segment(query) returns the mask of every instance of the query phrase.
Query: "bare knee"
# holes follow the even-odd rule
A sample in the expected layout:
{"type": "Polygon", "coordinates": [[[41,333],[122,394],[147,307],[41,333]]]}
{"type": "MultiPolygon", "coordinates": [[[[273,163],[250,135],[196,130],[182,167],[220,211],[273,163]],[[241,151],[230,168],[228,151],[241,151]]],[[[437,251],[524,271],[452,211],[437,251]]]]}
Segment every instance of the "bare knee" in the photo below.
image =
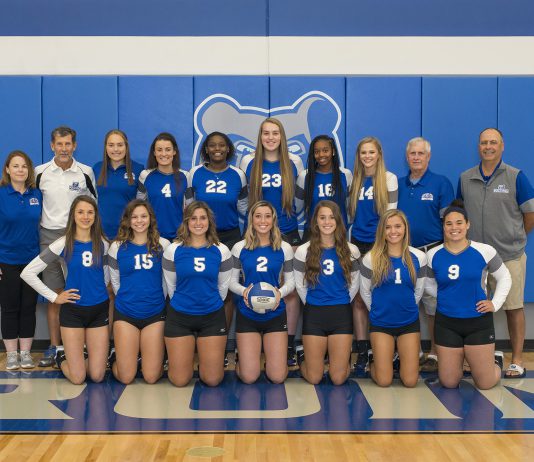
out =
{"type": "Polygon", "coordinates": [[[143,378],[145,382],[149,384],[153,384],[155,383],[161,378],[162,374],[161,372],[157,374],[155,373],[149,373],[143,374],[143,378]]]}
{"type": "Polygon", "coordinates": [[[224,376],[223,374],[209,374],[205,375],[201,373],[200,378],[205,385],[212,387],[218,386],[221,382],[224,376]]]}
{"type": "Polygon", "coordinates": [[[391,386],[392,382],[392,377],[388,377],[377,375],[376,374],[373,378],[374,382],[380,387],[384,387],[385,388],[391,386]]]}
{"type": "Polygon", "coordinates": [[[181,374],[174,374],[169,372],[168,377],[169,380],[174,386],[179,387],[184,387],[188,385],[191,380],[192,376],[192,374],[185,375],[181,374]]]}
{"type": "Polygon", "coordinates": [[[84,383],[86,379],[86,374],[84,373],[78,373],[74,372],[73,374],[72,371],[69,375],[68,380],[69,378],[70,382],[76,385],[80,385],[84,383]]]}
{"type": "Polygon", "coordinates": [[[334,385],[341,385],[345,383],[348,377],[348,376],[347,372],[343,371],[329,371],[329,375],[331,380],[334,385]]]}
{"type": "Polygon", "coordinates": [[[449,377],[445,377],[440,375],[439,378],[441,385],[445,388],[457,388],[459,385],[461,379],[459,378],[449,377]]]}
{"type": "Polygon", "coordinates": [[[252,384],[256,382],[258,380],[259,376],[259,370],[258,372],[247,370],[240,369],[238,372],[238,375],[241,381],[247,384],[252,384]]]}
{"type": "Polygon", "coordinates": [[[317,372],[306,370],[305,374],[303,374],[304,378],[310,383],[314,385],[316,385],[320,383],[323,377],[323,374],[321,370],[321,372],[317,372]]]}
{"type": "Polygon", "coordinates": [[[485,379],[487,380],[476,380],[473,376],[473,380],[476,387],[477,388],[481,390],[487,390],[493,388],[498,382],[499,384],[499,380],[495,380],[495,379],[491,380],[485,379]]]}
{"type": "Polygon", "coordinates": [[[401,380],[404,386],[408,388],[415,388],[418,382],[418,376],[413,376],[415,377],[401,377],[401,380]]]}
{"type": "Polygon", "coordinates": [[[276,384],[280,384],[284,382],[287,376],[287,371],[283,372],[284,371],[274,371],[276,372],[268,371],[270,372],[266,372],[266,374],[268,378],[272,383],[276,384]]]}
{"type": "Polygon", "coordinates": [[[98,372],[89,372],[89,376],[92,381],[96,383],[98,383],[102,382],[105,376],[105,371],[100,371],[98,372]]]}

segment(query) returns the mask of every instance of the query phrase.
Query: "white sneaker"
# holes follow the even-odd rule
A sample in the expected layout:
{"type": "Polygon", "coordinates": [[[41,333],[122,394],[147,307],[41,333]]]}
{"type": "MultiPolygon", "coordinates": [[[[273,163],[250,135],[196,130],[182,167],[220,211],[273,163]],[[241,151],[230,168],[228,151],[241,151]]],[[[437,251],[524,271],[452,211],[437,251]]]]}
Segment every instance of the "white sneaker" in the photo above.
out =
{"type": "Polygon", "coordinates": [[[20,353],[20,367],[24,369],[31,369],[35,368],[35,364],[29,350],[21,350],[20,353]]]}
{"type": "Polygon", "coordinates": [[[20,365],[19,358],[17,351],[12,351],[14,352],[7,352],[6,369],[7,370],[14,370],[19,369],[20,365]]]}

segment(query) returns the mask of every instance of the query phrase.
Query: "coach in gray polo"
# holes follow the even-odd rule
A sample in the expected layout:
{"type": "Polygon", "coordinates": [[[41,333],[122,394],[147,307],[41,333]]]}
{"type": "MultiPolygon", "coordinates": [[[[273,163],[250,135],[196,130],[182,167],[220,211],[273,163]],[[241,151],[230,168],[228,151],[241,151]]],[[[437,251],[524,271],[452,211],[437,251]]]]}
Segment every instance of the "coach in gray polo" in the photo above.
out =
{"type": "MultiPolygon", "coordinates": [[[[525,248],[528,234],[534,226],[534,190],[524,173],[520,170],[506,164],[502,160],[504,145],[502,133],[497,128],[486,128],[479,134],[479,146],[480,164],[462,173],[459,182],[457,195],[464,200],[471,225],[469,231],[469,239],[492,245],[497,251],[512,275],[512,287],[503,307],[506,311],[509,335],[512,348],[512,361],[505,373],[505,379],[525,376],[522,356],[525,334],[524,293],[526,270],[526,261],[525,248]]],[[[490,290],[494,289],[496,282],[489,277],[488,286],[490,290]]]]}
{"type": "MultiPolygon", "coordinates": [[[[76,131],[66,126],[62,126],[52,130],[50,146],[55,155],[51,161],[37,167],[35,171],[37,187],[41,190],[43,197],[43,210],[41,218],[40,237],[40,246],[42,251],[55,240],[64,235],[70,207],[75,198],[80,195],[90,195],[96,198],[95,185],[95,178],[92,168],[78,162],[72,157],[77,146],[76,141],[76,131]]],[[[42,367],[54,365],[55,347],[60,344],[59,312],[60,306],[49,302],[47,316],[50,339],[50,346],[45,352],[39,363],[42,367]]],[[[47,286],[53,289],[58,293],[62,291],[65,283],[62,270],[58,262],[47,267],[43,272],[43,280],[47,286]]]]}

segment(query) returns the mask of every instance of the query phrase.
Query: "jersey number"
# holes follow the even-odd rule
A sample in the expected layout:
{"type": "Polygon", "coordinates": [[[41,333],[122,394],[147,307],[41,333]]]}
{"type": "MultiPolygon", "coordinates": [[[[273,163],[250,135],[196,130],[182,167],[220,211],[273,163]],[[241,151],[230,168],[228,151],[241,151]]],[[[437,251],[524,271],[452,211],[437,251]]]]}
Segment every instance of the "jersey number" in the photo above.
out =
{"type": "Polygon", "coordinates": [[[164,185],[164,186],[161,190],[161,192],[164,196],[168,198],[171,197],[171,190],[170,183],[168,183],[164,185]]]}
{"type": "Polygon", "coordinates": [[[137,254],[139,255],[135,255],[134,260],[135,258],[135,264],[134,269],[138,270],[143,269],[149,269],[153,267],[153,263],[149,255],[147,254],[137,254]]]}
{"type": "Polygon", "coordinates": [[[203,272],[205,269],[205,262],[206,258],[204,257],[198,257],[194,258],[194,267],[195,271],[199,272],[203,272]]]}
{"type": "Polygon", "coordinates": [[[398,268],[394,270],[395,274],[395,284],[400,284],[402,283],[401,276],[401,270],[402,269],[398,268]]]}
{"type": "Polygon", "coordinates": [[[257,264],[256,271],[259,272],[267,272],[268,268],[267,270],[268,259],[265,257],[262,256],[257,258],[257,264]]]}
{"type": "Polygon", "coordinates": [[[92,253],[89,251],[84,251],[82,254],[82,262],[83,266],[88,267],[90,267],[92,264],[92,253]]]}
{"type": "Polygon", "coordinates": [[[359,200],[364,200],[364,198],[367,198],[369,200],[373,200],[374,197],[373,192],[373,186],[370,186],[366,191],[365,188],[366,187],[362,187],[360,191],[359,200]]]}
{"type": "Polygon", "coordinates": [[[332,185],[330,184],[320,184],[318,185],[319,193],[318,197],[331,197],[332,195],[332,185]]]}
{"type": "Polygon", "coordinates": [[[458,265],[454,264],[454,265],[449,266],[448,271],[448,277],[453,280],[458,279],[460,271],[460,267],[458,265]]]}
{"type": "Polygon", "coordinates": [[[281,175],[279,174],[275,174],[271,175],[267,174],[263,174],[262,177],[262,186],[265,187],[280,187],[281,185],[281,175]]]}
{"type": "Polygon", "coordinates": [[[323,273],[326,275],[332,275],[334,271],[334,264],[333,260],[329,259],[325,259],[323,262],[323,273]]]}
{"type": "Polygon", "coordinates": [[[219,193],[226,194],[227,190],[227,184],[225,181],[221,180],[217,181],[213,180],[208,180],[206,183],[206,192],[209,193],[219,193]]]}

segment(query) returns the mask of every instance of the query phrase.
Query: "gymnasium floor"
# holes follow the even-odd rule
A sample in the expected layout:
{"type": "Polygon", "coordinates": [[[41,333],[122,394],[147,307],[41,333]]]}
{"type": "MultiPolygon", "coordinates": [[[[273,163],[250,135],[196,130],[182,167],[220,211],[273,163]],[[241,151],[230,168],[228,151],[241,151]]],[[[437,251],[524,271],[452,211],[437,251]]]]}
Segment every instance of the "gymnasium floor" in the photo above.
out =
{"type": "MultiPolygon", "coordinates": [[[[195,382],[183,389],[174,388],[166,379],[155,385],[146,385],[140,380],[129,386],[122,386],[110,376],[101,384],[72,385],[56,370],[5,371],[5,353],[0,355],[0,460],[208,460],[241,460],[247,453],[246,460],[416,460],[424,456],[426,460],[463,460],[462,451],[473,460],[534,460],[534,370],[523,379],[503,380],[501,385],[489,391],[476,391],[467,375],[458,390],[445,390],[430,376],[422,376],[416,389],[405,389],[397,383],[386,389],[379,388],[367,378],[352,376],[347,384],[337,387],[325,380],[315,387],[300,379],[298,370],[293,371],[284,385],[272,385],[262,378],[256,385],[242,385],[231,370],[227,371],[223,384],[215,389],[195,382]]],[[[534,353],[528,353],[527,368],[534,368],[534,353]]]]}

